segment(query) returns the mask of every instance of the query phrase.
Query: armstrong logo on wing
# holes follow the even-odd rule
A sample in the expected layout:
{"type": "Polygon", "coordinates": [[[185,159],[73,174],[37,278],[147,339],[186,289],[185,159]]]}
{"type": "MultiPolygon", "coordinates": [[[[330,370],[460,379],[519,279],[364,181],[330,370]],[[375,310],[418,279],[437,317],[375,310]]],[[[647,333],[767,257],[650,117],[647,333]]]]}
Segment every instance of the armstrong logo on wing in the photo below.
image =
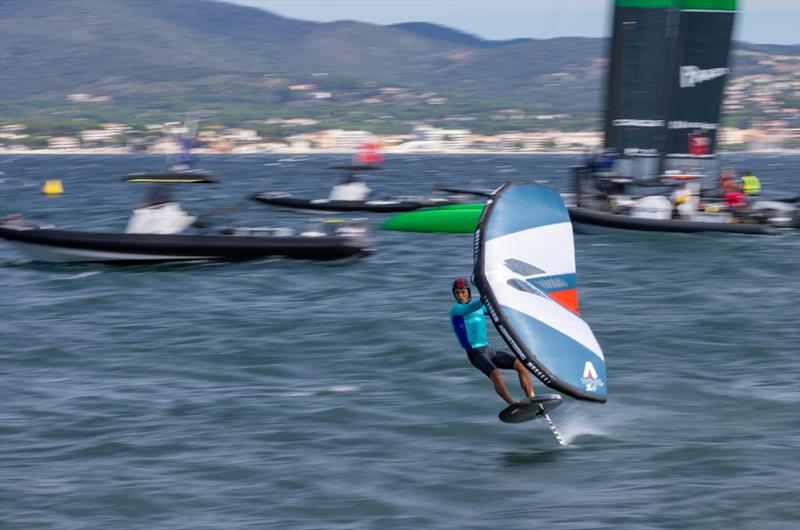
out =
{"type": "Polygon", "coordinates": [[[580,380],[585,387],[586,390],[592,392],[596,392],[598,388],[604,386],[604,382],[599,377],[596,370],[590,361],[587,361],[584,367],[583,374],[580,380]]]}
{"type": "Polygon", "coordinates": [[[723,76],[729,73],[729,68],[716,68],[703,70],[696,66],[680,66],[680,87],[683,88],[693,87],[697,84],[723,76]]]}

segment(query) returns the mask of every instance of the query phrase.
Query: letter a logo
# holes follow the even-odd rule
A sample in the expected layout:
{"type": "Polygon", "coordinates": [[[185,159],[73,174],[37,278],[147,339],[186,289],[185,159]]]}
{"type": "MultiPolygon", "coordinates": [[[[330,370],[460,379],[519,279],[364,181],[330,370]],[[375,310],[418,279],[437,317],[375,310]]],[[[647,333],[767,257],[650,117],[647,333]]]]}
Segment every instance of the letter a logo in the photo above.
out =
{"type": "Polygon", "coordinates": [[[604,387],[604,382],[599,379],[597,372],[591,362],[587,361],[584,367],[583,375],[580,380],[587,391],[597,392],[598,387],[604,387]]]}
{"type": "Polygon", "coordinates": [[[582,377],[590,379],[598,379],[597,373],[591,362],[587,361],[585,365],[582,377]]]}

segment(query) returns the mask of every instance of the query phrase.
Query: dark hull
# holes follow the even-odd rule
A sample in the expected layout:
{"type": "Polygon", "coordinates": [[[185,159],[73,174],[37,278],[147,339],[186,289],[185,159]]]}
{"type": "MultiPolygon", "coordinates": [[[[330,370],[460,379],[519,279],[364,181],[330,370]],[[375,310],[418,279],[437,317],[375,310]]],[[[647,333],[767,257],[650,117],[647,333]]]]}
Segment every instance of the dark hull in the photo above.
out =
{"type": "Polygon", "coordinates": [[[204,172],[188,171],[180,171],[176,172],[144,173],[130,174],[123,178],[124,181],[131,182],[164,183],[216,183],[217,179],[213,176],[204,172]]]}
{"type": "Polygon", "coordinates": [[[100,233],[38,228],[22,230],[0,226],[0,238],[20,244],[22,249],[36,260],[62,262],[158,262],[206,259],[210,260],[239,261],[275,257],[316,260],[337,260],[366,254],[368,251],[360,240],[339,236],[305,237],[301,236],[168,235],[115,233],[100,233]]]}
{"type": "Polygon", "coordinates": [[[463,201],[444,198],[433,198],[414,200],[395,199],[350,201],[318,199],[308,199],[277,194],[261,193],[252,196],[251,198],[260,202],[271,205],[302,210],[333,212],[349,212],[360,211],[382,213],[406,212],[431,207],[459,204],[463,201]]]}
{"type": "Polygon", "coordinates": [[[762,224],[713,222],[706,222],[675,220],[664,220],[639,218],[623,215],[600,212],[580,207],[569,207],[568,209],[572,223],[589,225],[615,229],[644,231],[663,232],[695,233],[700,232],[719,232],[749,234],[776,234],[781,232],[776,226],[762,224]]]}
{"type": "Polygon", "coordinates": [[[465,194],[470,195],[487,197],[491,196],[494,190],[486,188],[466,188],[446,186],[440,186],[436,188],[437,190],[449,193],[465,194]]]}

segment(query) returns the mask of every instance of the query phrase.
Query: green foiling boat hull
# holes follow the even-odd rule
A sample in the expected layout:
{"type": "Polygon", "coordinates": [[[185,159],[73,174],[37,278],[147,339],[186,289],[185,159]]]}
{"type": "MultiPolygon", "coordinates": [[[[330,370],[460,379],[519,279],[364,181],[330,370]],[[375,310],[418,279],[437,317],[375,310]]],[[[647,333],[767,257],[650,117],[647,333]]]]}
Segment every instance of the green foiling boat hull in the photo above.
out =
{"type": "Polygon", "coordinates": [[[382,230],[429,233],[448,233],[471,234],[475,229],[483,208],[483,204],[461,204],[423,209],[396,215],[388,219],[382,226],[382,230]]]}

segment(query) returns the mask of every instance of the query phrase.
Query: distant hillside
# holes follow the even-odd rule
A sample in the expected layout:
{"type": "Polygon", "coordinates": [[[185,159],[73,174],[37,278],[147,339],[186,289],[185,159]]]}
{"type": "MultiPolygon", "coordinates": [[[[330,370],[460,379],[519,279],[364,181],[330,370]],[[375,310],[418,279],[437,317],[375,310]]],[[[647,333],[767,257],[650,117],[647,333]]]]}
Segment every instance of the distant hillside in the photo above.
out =
{"type": "MultiPolygon", "coordinates": [[[[0,105],[3,119],[44,118],[107,120],[134,120],[141,123],[194,110],[229,124],[278,115],[312,117],[330,125],[370,124],[375,130],[391,122],[402,128],[414,120],[470,120],[470,128],[483,130],[547,126],[533,119],[534,115],[569,114],[575,128],[598,121],[606,66],[607,39],[573,38],[490,41],[426,22],[383,26],[354,22],[315,23],[284,18],[261,10],[208,0],[1,0],[0,5],[0,105]],[[75,92],[111,98],[106,102],[74,104],[64,97],[75,92]]],[[[797,55],[797,46],[744,45],[737,43],[733,63],[734,75],[770,71],[761,61],[770,54],[797,55]]]]}
{"type": "Polygon", "coordinates": [[[484,40],[472,35],[445,27],[430,23],[422,22],[411,22],[391,25],[391,27],[414,33],[431,39],[443,41],[455,44],[478,48],[487,48],[532,41],[534,39],[515,39],[498,41],[488,40],[484,40]]]}
{"type": "Polygon", "coordinates": [[[424,90],[464,91],[476,97],[491,92],[502,92],[517,100],[521,95],[512,92],[539,75],[560,71],[566,65],[557,60],[567,54],[572,65],[586,64],[601,53],[597,39],[589,47],[570,45],[582,39],[560,39],[558,57],[551,57],[552,41],[519,40],[496,43],[430,24],[416,24],[388,27],[352,22],[318,23],[288,20],[260,10],[204,0],[4,0],[0,5],[0,55],[4,95],[12,98],[112,85],[194,81],[211,76],[291,75],[299,78],[323,71],[334,77],[399,85],[424,90]]]}

